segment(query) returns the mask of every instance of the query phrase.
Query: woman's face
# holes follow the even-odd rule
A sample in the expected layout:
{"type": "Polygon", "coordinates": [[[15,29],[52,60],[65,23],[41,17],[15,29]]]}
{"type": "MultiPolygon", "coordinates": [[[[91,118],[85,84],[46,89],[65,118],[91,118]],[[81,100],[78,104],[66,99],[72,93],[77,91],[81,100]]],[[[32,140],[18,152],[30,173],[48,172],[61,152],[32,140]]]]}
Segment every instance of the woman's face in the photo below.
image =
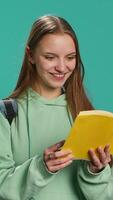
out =
{"type": "Polygon", "coordinates": [[[32,63],[36,65],[36,68],[38,76],[38,85],[39,83],[42,89],[51,90],[57,91],[61,89],[61,88],[72,73],[75,67],[76,63],[76,48],[73,40],[70,35],[66,34],[46,34],[48,35],[44,36],[38,44],[33,55],[32,59],[32,63]]]}

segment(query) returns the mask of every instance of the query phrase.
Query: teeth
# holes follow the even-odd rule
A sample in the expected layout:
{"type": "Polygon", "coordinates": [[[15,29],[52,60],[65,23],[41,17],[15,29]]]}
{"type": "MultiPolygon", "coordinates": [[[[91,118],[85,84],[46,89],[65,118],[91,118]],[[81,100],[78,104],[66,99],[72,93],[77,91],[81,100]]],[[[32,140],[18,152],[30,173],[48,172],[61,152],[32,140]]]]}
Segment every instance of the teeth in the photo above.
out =
{"type": "Polygon", "coordinates": [[[63,75],[61,74],[52,74],[56,77],[64,77],[64,73],[63,75]]]}

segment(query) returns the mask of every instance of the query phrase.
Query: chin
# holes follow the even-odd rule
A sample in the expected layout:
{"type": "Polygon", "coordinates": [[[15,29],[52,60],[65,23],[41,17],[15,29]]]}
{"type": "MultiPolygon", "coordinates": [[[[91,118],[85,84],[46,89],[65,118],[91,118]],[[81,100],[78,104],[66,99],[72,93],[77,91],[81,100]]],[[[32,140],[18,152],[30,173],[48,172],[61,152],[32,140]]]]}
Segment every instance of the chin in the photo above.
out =
{"type": "Polygon", "coordinates": [[[61,84],[59,85],[49,85],[49,89],[50,88],[54,90],[57,90],[62,88],[63,87],[63,83],[61,86],[61,84]]]}
{"type": "Polygon", "coordinates": [[[50,86],[54,88],[55,88],[55,89],[63,87],[64,83],[62,84],[54,84],[50,86]]]}

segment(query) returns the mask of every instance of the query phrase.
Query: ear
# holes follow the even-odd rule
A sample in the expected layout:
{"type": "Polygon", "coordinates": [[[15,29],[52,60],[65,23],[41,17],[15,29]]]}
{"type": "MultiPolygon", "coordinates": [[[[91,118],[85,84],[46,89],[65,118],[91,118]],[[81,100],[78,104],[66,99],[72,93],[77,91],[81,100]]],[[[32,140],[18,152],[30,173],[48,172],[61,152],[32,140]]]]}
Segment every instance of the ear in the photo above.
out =
{"type": "Polygon", "coordinates": [[[26,53],[28,57],[29,62],[32,64],[34,64],[34,60],[29,46],[27,46],[26,49],[26,53]]]}

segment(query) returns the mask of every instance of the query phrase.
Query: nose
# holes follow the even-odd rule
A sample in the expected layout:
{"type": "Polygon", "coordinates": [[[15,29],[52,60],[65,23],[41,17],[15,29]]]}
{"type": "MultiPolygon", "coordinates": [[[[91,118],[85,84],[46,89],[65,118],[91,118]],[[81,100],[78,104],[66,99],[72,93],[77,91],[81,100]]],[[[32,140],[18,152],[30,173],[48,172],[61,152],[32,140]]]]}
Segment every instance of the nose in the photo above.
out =
{"type": "Polygon", "coordinates": [[[64,72],[66,68],[66,64],[65,59],[59,59],[59,60],[55,68],[58,72],[64,72]]]}

